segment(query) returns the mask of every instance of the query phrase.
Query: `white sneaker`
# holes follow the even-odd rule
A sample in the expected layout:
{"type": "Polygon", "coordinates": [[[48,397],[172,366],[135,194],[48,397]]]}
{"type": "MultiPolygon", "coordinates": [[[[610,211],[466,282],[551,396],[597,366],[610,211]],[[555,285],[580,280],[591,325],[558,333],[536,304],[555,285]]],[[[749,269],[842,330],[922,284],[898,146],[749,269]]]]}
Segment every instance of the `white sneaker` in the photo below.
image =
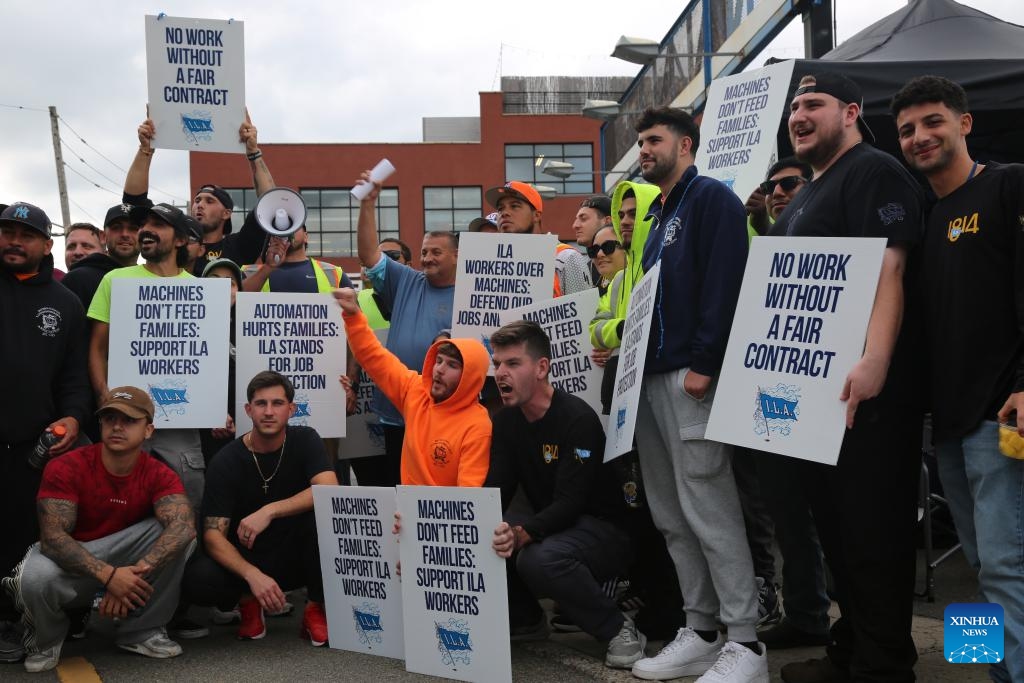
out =
{"type": "Polygon", "coordinates": [[[118,644],[119,648],[151,658],[162,659],[171,658],[181,655],[183,651],[180,645],[169,638],[165,629],[161,629],[144,640],[136,643],[118,644]]]}
{"type": "Polygon", "coordinates": [[[24,662],[24,667],[27,673],[36,673],[53,669],[58,665],[62,648],[63,640],[61,642],[50,648],[43,650],[26,652],[27,656],[24,662]]]}
{"type": "Polygon", "coordinates": [[[645,657],[646,637],[638,631],[632,619],[624,615],[625,619],[618,635],[609,642],[606,654],[605,665],[610,668],[625,669],[631,668],[633,664],[645,657]]]}
{"type": "Polygon", "coordinates": [[[728,641],[723,646],[717,660],[711,668],[697,680],[697,683],[769,683],[770,680],[765,647],[762,643],[758,643],[759,655],[747,647],[736,642],[728,641]]]}
{"type": "Polygon", "coordinates": [[[632,666],[632,675],[647,680],[667,680],[684,676],[695,676],[703,674],[716,663],[720,651],[725,643],[723,636],[718,633],[714,642],[708,643],[692,629],[684,627],[679,630],[675,639],[665,645],[656,656],[639,660],[632,666]]]}
{"type": "Polygon", "coordinates": [[[237,606],[230,610],[226,611],[222,611],[215,606],[210,608],[211,621],[215,624],[220,625],[226,625],[240,623],[241,616],[237,606]]]}

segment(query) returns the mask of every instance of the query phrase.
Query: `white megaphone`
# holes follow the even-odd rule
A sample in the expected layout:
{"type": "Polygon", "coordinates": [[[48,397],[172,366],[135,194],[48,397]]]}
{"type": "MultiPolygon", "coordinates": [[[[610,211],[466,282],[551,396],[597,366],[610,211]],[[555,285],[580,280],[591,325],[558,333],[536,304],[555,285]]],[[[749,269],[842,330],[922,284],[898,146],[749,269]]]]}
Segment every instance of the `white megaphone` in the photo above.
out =
{"type": "Polygon", "coordinates": [[[265,232],[272,237],[286,238],[296,232],[305,224],[306,216],[306,208],[304,202],[298,193],[288,188],[279,187],[269,190],[260,197],[255,208],[255,216],[258,223],[265,232]]]}

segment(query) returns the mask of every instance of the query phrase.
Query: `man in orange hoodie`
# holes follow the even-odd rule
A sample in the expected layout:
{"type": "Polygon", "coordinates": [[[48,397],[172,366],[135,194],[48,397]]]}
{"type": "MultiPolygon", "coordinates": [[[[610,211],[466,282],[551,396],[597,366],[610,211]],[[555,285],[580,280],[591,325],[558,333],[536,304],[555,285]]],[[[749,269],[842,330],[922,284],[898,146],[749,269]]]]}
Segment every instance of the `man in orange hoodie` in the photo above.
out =
{"type": "Polygon", "coordinates": [[[464,486],[482,486],[488,472],[492,428],[489,416],[478,400],[490,360],[489,354],[480,342],[470,339],[437,340],[428,350],[421,375],[403,365],[399,359],[380,344],[359,307],[355,291],[345,287],[333,293],[341,306],[349,344],[356,359],[385,395],[400,411],[407,426],[401,456],[401,483],[407,485],[464,486]]]}

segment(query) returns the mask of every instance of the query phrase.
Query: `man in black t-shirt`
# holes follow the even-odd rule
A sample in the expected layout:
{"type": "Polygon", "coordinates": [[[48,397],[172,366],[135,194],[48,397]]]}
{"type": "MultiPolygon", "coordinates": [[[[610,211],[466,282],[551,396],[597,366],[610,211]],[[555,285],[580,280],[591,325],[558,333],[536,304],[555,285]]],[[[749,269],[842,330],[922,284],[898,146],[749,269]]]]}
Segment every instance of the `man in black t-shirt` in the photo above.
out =
{"type": "Polygon", "coordinates": [[[945,78],[924,75],[909,82],[894,96],[891,109],[896,121],[900,145],[907,163],[925,176],[938,198],[930,210],[924,240],[923,274],[933,432],[938,471],[965,555],[977,571],[983,599],[1003,606],[1005,643],[1002,662],[991,666],[990,677],[996,681],[1024,681],[1024,572],[1020,561],[1024,554],[1024,509],[1019,502],[1024,485],[1024,461],[1001,454],[999,421],[1024,436],[1024,217],[1024,164],[980,164],[969,156],[966,139],[974,124],[963,87],[945,78]]]}
{"type": "Polygon", "coordinates": [[[807,490],[819,536],[834,577],[841,618],[832,627],[833,641],[825,658],[783,666],[783,681],[875,680],[912,681],[916,650],[911,634],[915,557],[913,535],[916,522],[921,433],[920,376],[914,363],[918,310],[912,303],[912,292],[904,286],[909,254],[921,239],[921,191],[906,170],[893,158],[864,143],[864,136],[875,139],[861,116],[861,88],[844,76],[826,72],[802,78],[792,100],[788,124],[795,155],[814,169],[813,180],[795,196],[768,233],[772,235],[885,238],[887,242],[863,355],[850,371],[839,399],[847,403],[847,427],[837,466],[765,454],[807,490]]]}
{"type": "Polygon", "coordinates": [[[607,643],[606,666],[628,669],[644,655],[645,637],[637,632],[631,619],[619,611],[614,600],[602,591],[601,583],[625,573],[631,559],[630,539],[614,521],[621,515],[622,497],[602,466],[605,436],[598,416],[585,402],[551,386],[548,380],[551,354],[550,341],[538,324],[525,320],[507,324],[491,336],[495,379],[504,408],[495,415],[490,468],[485,486],[500,487],[506,520],[496,530],[494,547],[498,554],[508,558],[509,605],[512,637],[544,637],[548,628],[537,598],[551,597],[571,621],[596,638],[607,643]],[[517,515],[508,511],[511,500],[521,485],[533,514],[517,515]]]}
{"type": "Polygon", "coordinates": [[[202,512],[205,553],[187,568],[183,589],[191,603],[229,610],[237,603],[241,614],[239,639],[259,639],[265,635],[264,611],[280,611],[285,605],[284,591],[306,586],[309,598],[303,618],[303,632],[316,647],[327,643],[327,630],[311,488],[313,484],[336,485],[337,480],[316,430],[286,424],[295,411],[294,388],[289,379],[275,372],[259,372],[248,384],[246,411],[253,423],[253,429],[221,450],[208,469],[202,512]]]}

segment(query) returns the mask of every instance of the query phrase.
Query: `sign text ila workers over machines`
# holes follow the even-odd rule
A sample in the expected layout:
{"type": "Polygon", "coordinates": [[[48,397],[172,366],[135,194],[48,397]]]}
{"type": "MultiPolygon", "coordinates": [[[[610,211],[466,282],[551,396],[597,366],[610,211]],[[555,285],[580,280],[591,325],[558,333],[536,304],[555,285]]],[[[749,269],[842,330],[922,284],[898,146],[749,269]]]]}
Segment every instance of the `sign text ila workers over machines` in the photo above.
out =
{"type": "Polygon", "coordinates": [[[396,500],[401,519],[399,545],[402,567],[402,587],[406,667],[408,671],[466,681],[493,683],[512,683],[505,560],[497,556],[492,547],[494,531],[502,520],[500,490],[496,488],[398,486],[396,500]]]}
{"type": "Polygon", "coordinates": [[[227,280],[187,278],[144,278],[140,279],[113,279],[111,293],[108,376],[108,387],[129,385],[147,389],[155,406],[154,424],[159,428],[202,428],[223,427],[227,414],[227,378],[230,347],[228,326],[230,302],[230,288],[227,280]]]}
{"type": "Polygon", "coordinates": [[[862,354],[886,242],[883,238],[759,237],[752,241],[737,307],[706,433],[708,439],[828,464],[836,464],[845,432],[846,404],[839,399],[847,376],[862,354]]]}
{"type": "Polygon", "coordinates": [[[345,437],[345,394],[338,377],[346,372],[346,338],[338,304],[329,294],[259,292],[255,293],[239,292],[236,298],[236,418],[237,433],[243,433],[251,428],[251,421],[245,413],[246,387],[254,375],[263,370],[273,370],[287,377],[294,384],[296,410],[288,424],[314,427],[322,438],[345,437]]]}
{"type": "Polygon", "coordinates": [[[158,148],[221,152],[243,152],[244,144],[239,141],[239,127],[245,120],[244,36],[243,22],[161,16],[145,16],[149,111],[156,130],[153,146],[158,148]]]}
{"type": "Polygon", "coordinates": [[[592,347],[588,326],[597,308],[598,292],[596,286],[570,295],[547,300],[525,307],[502,313],[501,317],[502,325],[521,319],[531,320],[539,324],[551,341],[551,353],[549,379],[552,386],[583,399],[600,415],[602,411],[601,398],[601,385],[603,369],[595,365],[591,359],[592,347]]]}
{"type": "Polygon", "coordinates": [[[787,104],[787,96],[793,69],[793,61],[789,60],[763,68],[717,79],[712,82],[701,124],[701,143],[695,158],[695,164],[702,174],[719,180],[728,185],[744,202],[764,178],[767,170],[776,159],[776,134],[787,104]]]}
{"type": "Polygon", "coordinates": [[[330,647],[399,659],[404,657],[404,633],[402,625],[402,600],[400,582],[397,574],[398,542],[392,530],[395,509],[395,489],[390,487],[328,486],[312,486],[330,647]]]}
{"type": "Polygon", "coordinates": [[[535,235],[484,233],[462,233],[459,242],[459,255],[453,305],[452,337],[478,339],[490,350],[489,336],[501,326],[500,312],[552,298],[554,283],[554,262],[557,239],[554,235],[535,235]]]}

